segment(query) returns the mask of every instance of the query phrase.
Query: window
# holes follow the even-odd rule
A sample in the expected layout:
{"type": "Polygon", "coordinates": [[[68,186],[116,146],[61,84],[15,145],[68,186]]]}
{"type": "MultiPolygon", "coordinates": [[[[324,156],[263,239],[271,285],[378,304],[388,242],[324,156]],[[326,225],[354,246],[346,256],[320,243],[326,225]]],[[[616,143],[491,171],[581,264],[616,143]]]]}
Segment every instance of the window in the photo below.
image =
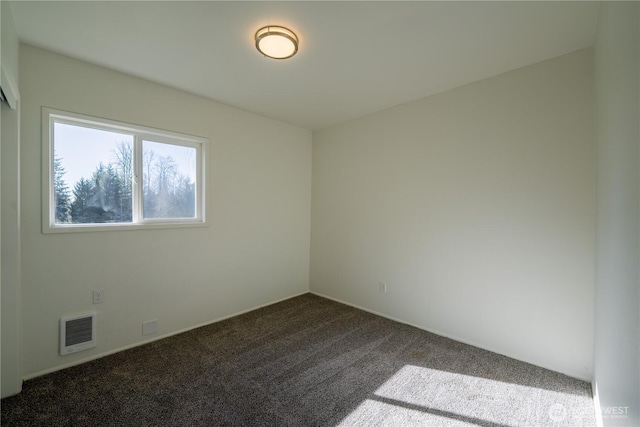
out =
{"type": "Polygon", "coordinates": [[[43,232],[49,232],[194,226],[204,224],[204,152],[206,139],[44,108],[43,116],[43,232]]]}

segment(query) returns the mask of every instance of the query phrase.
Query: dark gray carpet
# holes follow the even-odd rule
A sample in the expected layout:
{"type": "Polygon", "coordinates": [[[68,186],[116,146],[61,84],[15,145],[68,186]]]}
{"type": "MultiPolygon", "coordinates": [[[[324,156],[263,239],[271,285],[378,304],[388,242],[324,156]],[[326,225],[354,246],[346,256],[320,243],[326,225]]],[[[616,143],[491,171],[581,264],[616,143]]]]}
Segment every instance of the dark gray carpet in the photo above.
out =
{"type": "Polygon", "coordinates": [[[2,400],[1,416],[2,426],[264,426],[360,426],[379,425],[390,426],[427,425],[439,426],[478,425],[482,426],[595,425],[594,409],[589,384],[563,375],[470,346],[312,295],[308,294],[221,322],[25,382],[22,394],[2,400]]]}

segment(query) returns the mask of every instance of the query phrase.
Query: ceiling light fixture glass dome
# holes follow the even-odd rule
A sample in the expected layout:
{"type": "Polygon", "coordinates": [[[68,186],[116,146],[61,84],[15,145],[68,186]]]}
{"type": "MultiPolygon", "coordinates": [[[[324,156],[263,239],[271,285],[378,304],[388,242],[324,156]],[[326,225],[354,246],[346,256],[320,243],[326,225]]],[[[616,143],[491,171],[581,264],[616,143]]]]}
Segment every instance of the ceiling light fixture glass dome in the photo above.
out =
{"type": "Polygon", "coordinates": [[[298,50],[298,38],[295,33],[285,27],[277,26],[266,26],[256,31],[255,38],[256,48],[265,56],[275,59],[286,59],[295,55],[298,50]]]}

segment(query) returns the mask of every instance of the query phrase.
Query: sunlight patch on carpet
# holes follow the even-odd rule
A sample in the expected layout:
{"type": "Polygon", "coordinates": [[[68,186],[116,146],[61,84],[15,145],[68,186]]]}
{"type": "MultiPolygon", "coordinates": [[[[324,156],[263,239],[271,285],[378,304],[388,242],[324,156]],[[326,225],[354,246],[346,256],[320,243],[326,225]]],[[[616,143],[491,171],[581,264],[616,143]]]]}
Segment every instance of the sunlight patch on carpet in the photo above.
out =
{"type": "Polygon", "coordinates": [[[555,426],[577,425],[594,426],[596,422],[590,397],[482,378],[406,364],[338,424],[342,427],[360,425],[405,426],[455,426],[472,425],[501,427],[539,424],[541,419],[546,421],[544,425],[555,426]]]}

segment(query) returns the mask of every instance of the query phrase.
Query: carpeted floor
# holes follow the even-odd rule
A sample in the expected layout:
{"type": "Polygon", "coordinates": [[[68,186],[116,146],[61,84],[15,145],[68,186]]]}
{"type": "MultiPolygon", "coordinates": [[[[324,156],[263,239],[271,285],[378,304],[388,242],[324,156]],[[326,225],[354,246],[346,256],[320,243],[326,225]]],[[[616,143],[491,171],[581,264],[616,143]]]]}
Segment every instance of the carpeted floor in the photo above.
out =
{"type": "Polygon", "coordinates": [[[451,340],[312,295],[308,294],[221,322],[25,382],[22,394],[2,400],[1,418],[3,426],[372,426],[596,426],[590,384],[563,375],[451,340]]]}

